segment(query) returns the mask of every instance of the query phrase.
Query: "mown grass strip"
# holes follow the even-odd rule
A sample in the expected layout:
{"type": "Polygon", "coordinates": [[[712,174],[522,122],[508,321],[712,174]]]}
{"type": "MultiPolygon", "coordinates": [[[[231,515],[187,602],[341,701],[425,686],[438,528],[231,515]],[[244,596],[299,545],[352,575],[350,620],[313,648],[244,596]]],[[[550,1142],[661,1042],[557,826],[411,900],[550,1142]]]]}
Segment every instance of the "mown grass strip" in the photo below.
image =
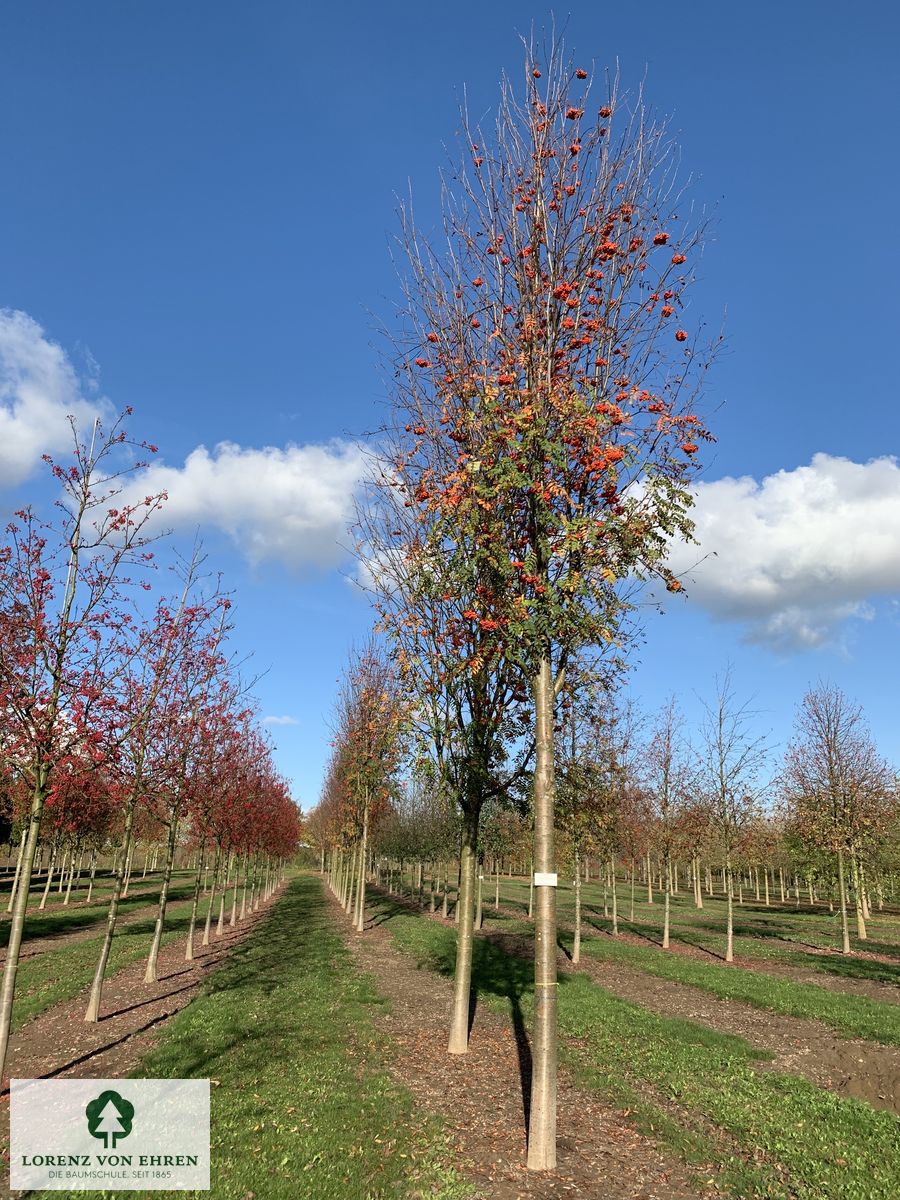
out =
{"type": "MultiPolygon", "coordinates": [[[[95,926],[104,926],[109,905],[109,895],[93,900],[90,906],[72,902],[72,907],[41,911],[36,908],[26,915],[23,939],[23,951],[39,950],[42,938],[77,932],[95,926]]],[[[155,888],[146,890],[142,893],[132,892],[119,902],[119,912],[123,917],[138,909],[156,904],[159,896],[159,884],[155,888]]],[[[193,882],[185,882],[171,887],[169,893],[170,902],[174,903],[193,895],[193,882]]],[[[8,943],[10,923],[5,920],[0,926],[0,950],[4,949],[8,943]]]]}
{"type": "MultiPolygon", "coordinates": [[[[735,952],[741,955],[784,962],[831,973],[900,983],[900,920],[895,915],[876,912],[868,922],[869,939],[857,940],[851,927],[854,949],[879,952],[897,960],[894,965],[872,963],[865,960],[809,953],[816,950],[836,950],[840,945],[839,912],[774,903],[769,907],[749,897],[735,907],[735,952]],[[846,970],[848,963],[857,963],[858,969],[846,970]]],[[[725,905],[722,896],[704,897],[704,909],[696,909],[691,893],[672,896],[672,938],[718,953],[724,953],[725,929],[725,905]]],[[[646,889],[638,889],[634,921],[628,920],[631,909],[630,889],[620,883],[617,887],[619,922],[652,939],[661,938],[662,916],[661,896],[652,906],[646,902],[646,889]]],[[[501,879],[501,902],[523,909],[527,909],[528,882],[501,879]]],[[[599,918],[603,910],[604,890],[594,882],[582,886],[582,900],[585,913],[599,918]]],[[[569,885],[559,887],[559,918],[571,921],[574,907],[574,892],[569,885]]],[[[493,892],[488,895],[487,916],[492,914],[493,892]]]]}
{"type": "MultiPolygon", "coordinates": [[[[97,963],[103,938],[98,936],[51,949],[20,961],[17,973],[12,1028],[16,1030],[54,1005],[70,999],[90,985],[97,963]]],[[[106,978],[149,953],[155,922],[155,914],[120,925],[113,940],[106,978]]],[[[185,937],[189,926],[190,902],[182,901],[167,914],[166,929],[162,941],[163,947],[179,937],[185,937]]],[[[202,935],[202,925],[208,901],[201,904],[198,914],[198,940],[202,935]]]]}
{"type": "Polygon", "coordinates": [[[803,983],[740,967],[709,964],[651,947],[637,946],[611,938],[601,939],[590,937],[582,940],[582,951],[596,959],[628,965],[658,977],[692,986],[725,1000],[736,1000],[775,1013],[821,1021],[844,1036],[862,1038],[890,1045],[900,1045],[900,1006],[846,993],[837,993],[812,983],[803,983]]]}
{"type": "MultiPolygon", "coordinates": [[[[134,1074],[147,1077],[212,1078],[212,1175],[210,1192],[181,1192],[198,1200],[242,1200],[250,1195],[266,1200],[425,1200],[464,1200],[472,1191],[446,1163],[443,1135],[416,1112],[409,1094],[392,1083],[384,1070],[383,1049],[371,1018],[383,1003],[369,980],[358,973],[330,915],[318,879],[303,875],[293,881],[275,908],[207,981],[204,992],[166,1026],[160,1042],[134,1074]]],[[[77,1196],[130,1197],[135,1193],[79,1192],[77,1196]]]]}
{"type": "MultiPolygon", "coordinates": [[[[754,1069],[761,1054],[742,1039],[719,1034],[693,1022],[663,1018],[608,992],[581,974],[561,976],[559,992],[559,1025],[566,1057],[582,1080],[620,1104],[637,1109],[639,1123],[693,1162],[717,1161],[721,1184],[740,1197],[776,1197],[788,1200],[897,1200],[900,1126],[893,1116],[819,1088],[801,1077],[754,1069]],[[729,1151],[729,1143],[744,1150],[741,1160],[729,1151]]],[[[532,1012],[533,972],[532,963],[509,954],[485,939],[477,940],[472,982],[483,1000],[517,1008],[527,1022],[532,1012]]],[[[385,921],[399,945],[431,969],[451,974],[455,959],[455,932],[441,925],[388,907],[385,921]]]]}

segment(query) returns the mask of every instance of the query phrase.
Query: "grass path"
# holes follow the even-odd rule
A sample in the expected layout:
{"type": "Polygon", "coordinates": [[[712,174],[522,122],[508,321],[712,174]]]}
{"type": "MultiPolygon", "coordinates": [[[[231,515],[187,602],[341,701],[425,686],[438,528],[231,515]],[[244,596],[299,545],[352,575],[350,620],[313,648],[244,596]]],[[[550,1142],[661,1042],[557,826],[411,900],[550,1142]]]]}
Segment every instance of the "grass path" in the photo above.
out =
{"type": "MultiPolygon", "coordinates": [[[[135,1076],[212,1078],[212,1176],[210,1193],[179,1193],[199,1199],[242,1200],[253,1195],[261,1200],[461,1200],[472,1192],[446,1163],[443,1135],[415,1111],[408,1093],[391,1082],[384,1068],[384,1050],[371,1018],[383,1003],[367,978],[359,974],[328,911],[320,880],[306,874],[295,879],[268,915],[209,978],[201,995],[170,1021],[135,1076]]],[[[135,1193],[52,1192],[46,1196],[133,1197],[135,1193]]]]}

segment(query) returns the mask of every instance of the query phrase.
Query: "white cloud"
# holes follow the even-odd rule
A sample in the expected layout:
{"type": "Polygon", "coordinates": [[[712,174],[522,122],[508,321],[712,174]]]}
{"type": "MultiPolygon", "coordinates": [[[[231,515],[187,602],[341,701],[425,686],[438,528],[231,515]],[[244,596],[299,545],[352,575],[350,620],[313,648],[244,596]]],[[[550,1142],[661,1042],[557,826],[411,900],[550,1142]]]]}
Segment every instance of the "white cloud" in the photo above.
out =
{"type": "Polygon", "coordinates": [[[694,516],[698,546],[675,546],[670,562],[686,583],[690,598],[718,618],[745,623],[749,640],[763,642],[780,649],[822,645],[832,639],[838,626],[849,617],[872,619],[868,599],[900,592],[900,467],[893,457],[880,457],[863,464],[819,452],[807,466],[777,472],[758,482],[750,476],[698,484],[694,516]]]}
{"type": "Polygon", "coordinates": [[[263,717],[263,724],[271,726],[297,726],[299,723],[298,719],[288,715],[278,716],[277,715],[263,717]]]}
{"type": "Polygon", "coordinates": [[[215,527],[229,535],[252,563],[275,560],[294,570],[335,567],[347,557],[348,529],[353,513],[354,494],[364,472],[365,454],[358,444],[336,440],[324,445],[293,445],[255,449],[224,441],[210,451],[202,445],[193,451],[180,468],[157,463],[142,472],[124,499],[165,491],[169,498],[162,510],[163,521],[176,528],[215,527]]]}
{"type": "MultiPolygon", "coordinates": [[[[71,414],[82,429],[89,427],[95,417],[106,415],[108,406],[102,401],[89,401],[84,398],[78,377],[63,349],[47,338],[39,324],[22,311],[0,309],[0,487],[13,487],[31,476],[43,453],[55,454],[68,449],[73,443],[67,417],[71,414]]],[[[96,390],[96,380],[89,380],[88,390],[96,390]]]]}

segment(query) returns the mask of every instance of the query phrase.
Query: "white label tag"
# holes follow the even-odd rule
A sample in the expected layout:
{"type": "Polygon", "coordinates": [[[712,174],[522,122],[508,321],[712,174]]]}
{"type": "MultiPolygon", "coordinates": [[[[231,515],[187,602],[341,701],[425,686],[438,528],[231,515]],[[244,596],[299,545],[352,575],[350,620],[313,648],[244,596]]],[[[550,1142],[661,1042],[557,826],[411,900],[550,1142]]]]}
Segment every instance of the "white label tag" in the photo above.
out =
{"type": "Polygon", "coordinates": [[[534,872],[534,882],[535,886],[543,886],[556,887],[558,884],[558,877],[557,873],[541,872],[534,872]]]}

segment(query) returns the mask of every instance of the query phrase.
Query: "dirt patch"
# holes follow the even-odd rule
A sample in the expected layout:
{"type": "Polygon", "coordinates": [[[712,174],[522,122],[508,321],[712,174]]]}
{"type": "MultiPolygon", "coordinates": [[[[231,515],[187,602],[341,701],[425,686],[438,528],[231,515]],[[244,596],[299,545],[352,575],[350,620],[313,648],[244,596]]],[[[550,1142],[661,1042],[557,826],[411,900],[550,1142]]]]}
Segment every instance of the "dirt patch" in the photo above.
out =
{"type": "Polygon", "coordinates": [[[280,889],[236,928],[228,930],[206,948],[198,945],[202,932],[197,935],[193,962],[184,961],[185,940],[182,936],[160,950],[157,984],[144,984],[145,960],[137,961],[108,979],[104,988],[101,1021],[87,1025],[83,1020],[87,999],[87,989],[70,1001],[55,1006],[26,1024],[10,1038],[7,1066],[8,1074],[3,1080],[3,1098],[8,1102],[8,1078],[121,1077],[135,1068],[158,1037],[162,1024],[192,1000],[208,974],[265,916],[280,894],[280,889]]]}
{"type": "Polygon", "coordinates": [[[685,1168],[665,1155],[594,1094],[576,1087],[564,1071],[560,1071],[558,1098],[558,1168],[554,1172],[531,1174],[526,1170],[525,1105],[529,1051],[526,1035],[508,1019],[480,1004],[476,1009],[468,1055],[452,1057],[445,1052],[452,993],[451,981],[417,966],[395,947],[388,931],[371,925],[363,936],[352,933],[349,920],[335,901],[334,911],[361,969],[373,976],[379,992],[391,1002],[391,1010],[375,1020],[392,1041],[391,1071],[427,1110],[440,1114],[453,1135],[458,1167],[492,1200],[551,1200],[565,1196],[610,1200],[695,1200],[705,1193],[692,1183],[685,1168]]]}

